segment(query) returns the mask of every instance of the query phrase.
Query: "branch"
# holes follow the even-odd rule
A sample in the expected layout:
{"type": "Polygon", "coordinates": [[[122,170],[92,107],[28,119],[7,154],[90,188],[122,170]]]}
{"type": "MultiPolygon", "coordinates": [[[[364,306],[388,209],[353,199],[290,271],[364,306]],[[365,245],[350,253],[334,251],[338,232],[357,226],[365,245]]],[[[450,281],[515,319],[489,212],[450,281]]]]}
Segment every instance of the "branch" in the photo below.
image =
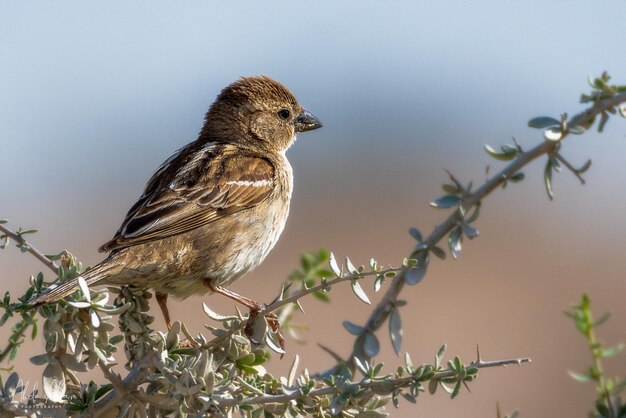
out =
{"type": "MultiPolygon", "coordinates": [[[[344,275],[301,290],[285,298],[282,297],[282,290],[280,296],[273,302],[260,311],[258,315],[266,315],[282,307],[291,303],[296,303],[299,307],[298,300],[310,294],[320,291],[324,291],[341,282],[356,280],[369,276],[379,276],[391,272],[399,272],[403,271],[404,267],[395,268],[390,267],[383,269],[344,275]]],[[[228,332],[213,339],[202,346],[204,348],[209,348],[228,338],[246,326],[246,322],[242,321],[239,326],[231,328],[228,332]]]]}
{"type": "MultiPolygon", "coordinates": [[[[304,395],[297,386],[292,392],[278,395],[265,395],[241,399],[237,398],[216,399],[220,407],[230,407],[242,404],[262,404],[277,403],[284,404],[290,401],[305,398],[311,398],[328,395],[335,395],[342,392],[341,388],[334,386],[312,390],[304,395]]],[[[513,365],[519,365],[531,362],[531,358],[523,358],[488,361],[482,361],[480,357],[475,361],[465,367],[485,368],[513,365]]],[[[411,384],[414,380],[413,376],[406,377],[387,380],[368,380],[361,382],[356,382],[362,389],[375,387],[384,382],[392,382],[394,387],[403,387],[411,384]]],[[[456,372],[450,369],[446,369],[435,373],[431,380],[439,380],[456,376],[456,372]]]]}
{"type": "MultiPolygon", "coordinates": [[[[560,145],[560,141],[546,141],[519,155],[513,161],[474,192],[465,196],[462,202],[462,207],[467,212],[498,187],[522,168],[540,156],[554,152],[560,145]]],[[[364,327],[368,332],[375,332],[384,324],[392,311],[392,307],[406,283],[406,268],[394,278],[382,299],[370,315],[364,327]]],[[[596,104],[590,108],[572,117],[568,122],[567,126],[589,126],[596,116],[619,104],[626,102],[626,91],[596,104]]],[[[458,218],[458,212],[454,211],[450,216],[437,226],[424,242],[429,247],[433,246],[447,235],[451,230],[457,226],[458,218]]],[[[356,355],[356,350],[353,350],[347,362],[348,365],[353,365],[353,360],[356,355]]],[[[561,140],[567,136],[569,132],[565,131],[561,140]]]]}
{"type": "Polygon", "coordinates": [[[152,352],[145,357],[141,362],[134,366],[132,370],[121,382],[125,390],[122,391],[120,385],[119,378],[111,373],[105,366],[101,366],[104,372],[114,385],[114,388],[98,401],[88,410],[84,413],[83,417],[95,418],[105,416],[107,411],[116,406],[127,396],[131,394],[139,385],[143,384],[147,376],[151,374],[158,363],[160,355],[156,352],[152,352]]]}
{"type": "Polygon", "coordinates": [[[27,251],[40,261],[45,265],[57,275],[59,274],[59,267],[51,260],[25,240],[22,235],[8,228],[4,224],[0,223],[0,231],[7,236],[12,239],[17,243],[20,248],[27,248],[27,251]]]}

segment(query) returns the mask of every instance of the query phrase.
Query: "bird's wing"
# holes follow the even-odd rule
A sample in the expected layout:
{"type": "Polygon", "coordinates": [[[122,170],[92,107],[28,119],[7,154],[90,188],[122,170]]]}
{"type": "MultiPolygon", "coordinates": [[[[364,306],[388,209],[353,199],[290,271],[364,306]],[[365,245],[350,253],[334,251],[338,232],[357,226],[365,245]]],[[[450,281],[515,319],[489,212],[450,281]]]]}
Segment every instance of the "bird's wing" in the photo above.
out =
{"type": "Polygon", "coordinates": [[[228,145],[214,144],[199,146],[191,144],[182,149],[163,164],[148,182],[145,192],[139,200],[130,210],[115,237],[101,247],[99,251],[111,251],[183,233],[207,224],[230,214],[255,206],[267,198],[274,188],[275,168],[269,160],[257,156],[244,154],[228,145]]]}

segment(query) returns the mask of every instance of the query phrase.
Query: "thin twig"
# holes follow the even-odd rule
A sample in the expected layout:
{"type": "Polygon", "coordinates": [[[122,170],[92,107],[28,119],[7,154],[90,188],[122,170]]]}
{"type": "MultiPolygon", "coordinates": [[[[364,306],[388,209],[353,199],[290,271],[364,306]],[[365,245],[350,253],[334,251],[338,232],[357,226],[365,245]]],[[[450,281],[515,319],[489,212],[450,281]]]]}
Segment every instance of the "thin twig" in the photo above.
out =
{"type": "MultiPolygon", "coordinates": [[[[242,404],[259,404],[278,403],[283,404],[292,400],[296,400],[304,398],[312,398],[318,396],[332,395],[340,393],[343,389],[336,387],[328,387],[312,390],[305,395],[297,387],[288,393],[277,395],[266,395],[241,399],[237,398],[216,399],[220,407],[230,407],[242,404]]],[[[478,360],[470,363],[467,367],[486,368],[513,365],[518,365],[531,362],[531,358],[519,358],[513,359],[487,361],[482,361],[478,360]]],[[[360,382],[356,382],[360,388],[369,388],[377,386],[385,382],[391,383],[396,387],[401,387],[406,386],[414,381],[414,376],[408,376],[403,378],[384,380],[369,380],[360,382]]],[[[438,380],[456,376],[457,372],[449,369],[435,373],[432,379],[438,380]]]]}
{"type": "MultiPolygon", "coordinates": [[[[527,152],[522,153],[498,173],[486,181],[482,186],[472,193],[464,196],[462,205],[466,212],[472,208],[498,187],[507,179],[518,172],[522,168],[539,157],[554,152],[562,141],[544,141],[527,152]]],[[[396,301],[406,282],[406,270],[404,270],[394,278],[384,296],[370,315],[364,327],[367,332],[375,332],[384,324],[392,311],[389,307],[396,301]]],[[[610,108],[626,102],[626,91],[597,104],[571,118],[568,123],[569,126],[587,126],[598,115],[610,108]]],[[[437,226],[424,242],[429,246],[433,246],[445,237],[451,230],[457,226],[458,216],[458,211],[454,211],[442,223],[437,226]]],[[[356,346],[346,363],[353,366],[353,359],[356,355],[356,346]]],[[[567,137],[567,131],[562,138],[567,137]]]]}
{"type": "MultiPolygon", "coordinates": [[[[384,275],[389,272],[400,272],[404,270],[404,267],[394,268],[389,266],[389,268],[373,271],[344,275],[308,288],[302,289],[286,298],[278,298],[259,312],[259,315],[265,315],[291,303],[295,303],[300,299],[310,294],[328,289],[337,284],[347,281],[363,278],[369,276],[375,276],[384,275]]],[[[239,326],[229,329],[227,333],[214,338],[202,346],[204,348],[209,348],[227,339],[234,334],[245,327],[246,323],[243,320],[239,326]]]]}
{"type": "Polygon", "coordinates": [[[21,235],[7,227],[3,224],[0,224],[0,230],[4,234],[15,241],[20,247],[26,247],[28,252],[31,254],[45,265],[57,275],[59,274],[59,267],[51,260],[25,240],[21,235]]]}
{"type": "Polygon", "coordinates": [[[20,345],[19,339],[21,338],[29,327],[32,322],[23,323],[22,327],[17,333],[13,334],[10,342],[9,343],[0,354],[0,363],[2,363],[5,359],[11,352],[16,346],[20,345]]]}

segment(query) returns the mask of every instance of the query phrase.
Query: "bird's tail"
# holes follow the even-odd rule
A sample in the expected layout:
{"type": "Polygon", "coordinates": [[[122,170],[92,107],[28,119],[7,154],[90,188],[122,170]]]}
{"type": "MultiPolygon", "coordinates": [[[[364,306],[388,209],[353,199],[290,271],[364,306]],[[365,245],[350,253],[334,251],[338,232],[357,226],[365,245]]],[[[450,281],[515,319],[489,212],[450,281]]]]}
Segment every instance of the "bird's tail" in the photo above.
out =
{"type": "MultiPolygon", "coordinates": [[[[74,292],[78,289],[78,277],[49,288],[47,293],[40,295],[35,299],[29,302],[30,306],[34,306],[46,303],[55,302],[66,297],[74,292]]],[[[119,264],[111,262],[111,258],[107,258],[100,263],[90,269],[79,276],[83,278],[88,285],[96,284],[110,276],[118,273],[121,268],[119,264]]]]}

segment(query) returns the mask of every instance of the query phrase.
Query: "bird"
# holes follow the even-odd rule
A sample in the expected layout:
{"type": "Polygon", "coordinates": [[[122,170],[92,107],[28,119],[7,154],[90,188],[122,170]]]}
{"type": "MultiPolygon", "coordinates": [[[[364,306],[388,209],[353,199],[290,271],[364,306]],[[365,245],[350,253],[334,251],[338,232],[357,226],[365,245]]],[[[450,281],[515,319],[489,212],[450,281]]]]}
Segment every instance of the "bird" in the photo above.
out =
{"type": "MultiPolygon", "coordinates": [[[[100,247],[98,251],[109,253],[105,259],[80,275],[88,285],[130,285],[153,290],[168,329],[172,327],[167,301],[169,295],[181,300],[197,294],[220,294],[245,306],[250,310],[248,325],[264,306],[252,299],[230,290],[228,286],[259,265],[275,245],[284,228],[288,215],[293,186],[292,168],[286,156],[287,149],[295,142],[297,134],[321,128],[323,124],[313,114],[302,108],[293,94],[283,85],[267,76],[241,77],[223,89],[209,108],[197,139],[181,148],[161,164],[146,184],[143,193],[129,211],[114,237],[100,247]]],[[[78,290],[78,277],[59,284],[36,297],[30,304],[35,306],[58,301],[78,290]]]]}

